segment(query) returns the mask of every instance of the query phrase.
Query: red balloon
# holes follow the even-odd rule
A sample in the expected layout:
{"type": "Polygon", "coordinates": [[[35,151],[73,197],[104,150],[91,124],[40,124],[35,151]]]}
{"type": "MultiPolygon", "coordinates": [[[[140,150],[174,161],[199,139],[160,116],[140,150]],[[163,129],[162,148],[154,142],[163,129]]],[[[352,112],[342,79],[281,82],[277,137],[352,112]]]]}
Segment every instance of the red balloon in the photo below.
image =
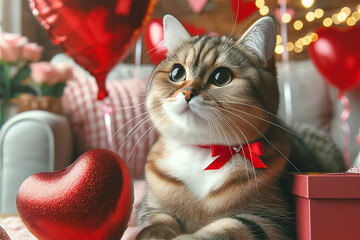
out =
{"type": "Polygon", "coordinates": [[[140,35],[142,27],[147,23],[153,11],[156,0],[93,0],[89,1],[81,0],[29,0],[33,13],[48,32],[53,42],[61,46],[65,52],[70,56],[80,65],[91,73],[96,79],[99,88],[98,99],[100,100],[107,96],[107,92],[105,86],[106,77],[109,71],[115,66],[117,62],[125,57],[132,45],[140,35]]]}
{"type": "MultiPolygon", "coordinates": [[[[150,59],[154,65],[156,65],[166,58],[167,50],[164,44],[164,37],[163,20],[160,18],[154,18],[149,23],[145,30],[144,40],[150,59]]],[[[184,23],[183,25],[189,33],[189,34],[193,36],[198,35],[204,35],[206,31],[205,29],[201,28],[194,27],[193,25],[184,23]]]]}
{"type": "Polygon", "coordinates": [[[309,55],[317,68],[328,82],[342,91],[348,90],[356,86],[360,81],[360,26],[359,25],[352,27],[348,27],[344,29],[330,27],[332,28],[322,28],[317,31],[318,37],[317,41],[309,45],[309,55]]]}
{"type": "Polygon", "coordinates": [[[50,239],[66,240],[71,239],[90,239],[94,240],[107,239],[120,239],[126,229],[132,211],[133,195],[133,187],[130,175],[126,165],[118,155],[110,151],[102,149],[95,149],[87,152],[82,155],[69,167],[57,172],[39,173],[29,177],[22,184],[19,189],[16,202],[18,211],[22,220],[29,230],[39,239],[49,240],[50,239]]]}
{"type": "Polygon", "coordinates": [[[258,9],[255,4],[255,1],[251,1],[235,0],[231,0],[231,5],[233,13],[236,18],[236,22],[238,23],[240,22],[251,15],[258,9]]]}

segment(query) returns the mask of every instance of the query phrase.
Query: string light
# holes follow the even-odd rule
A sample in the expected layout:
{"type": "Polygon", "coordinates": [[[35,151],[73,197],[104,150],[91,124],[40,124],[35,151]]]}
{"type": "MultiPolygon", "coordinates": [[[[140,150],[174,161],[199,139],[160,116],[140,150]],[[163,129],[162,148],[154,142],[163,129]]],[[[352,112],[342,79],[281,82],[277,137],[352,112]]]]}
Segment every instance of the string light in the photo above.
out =
{"type": "Polygon", "coordinates": [[[299,53],[301,53],[303,51],[303,47],[296,47],[295,45],[294,50],[294,52],[299,53]]]}
{"type": "Polygon", "coordinates": [[[338,14],[336,13],[334,14],[333,14],[331,18],[333,22],[333,23],[337,25],[341,23],[338,18],[338,14]]]}
{"type": "Polygon", "coordinates": [[[295,24],[293,25],[295,30],[299,30],[302,29],[303,25],[303,22],[301,20],[297,20],[293,23],[295,24]]]}
{"type": "Polygon", "coordinates": [[[360,20],[360,13],[356,12],[353,12],[351,15],[351,17],[355,18],[357,22],[358,21],[360,20]]]}
{"type": "Polygon", "coordinates": [[[337,18],[339,22],[341,22],[345,21],[347,17],[346,14],[347,13],[341,12],[338,14],[337,13],[337,18]]]}
{"type": "Polygon", "coordinates": [[[315,17],[315,14],[312,12],[308,12],[305,17],[308,22],[310,22],[314,21],[315,17]]]}
{"type": "Polygon", "coordinates": [[[260,8],[265,5],[265,1],[263,0],[256,0],[255,5],[259,8],[260,8]]]}
{"type": "Polygon", "coordinates": [[[287,41],[286,46],[287,51],[292,51],[294,48],[294,44],[292,42],[288,42],[287,41]]]}
{"type": "Polygon", "coordinates": [[[315,10],[314,13],[316,18],[319,19],[323,17],[324,13],[325,12],[321,9],[319,8],[315,10]]]}
{"type": "Polygon", "coordinates": [[[277,45],[275,48],[275,53],[280,54],[282,54],[284,51],[285,50],[283,45],[277,45]]]}
{"type": "Polygon", "coordinates": [[[333,20],[330,18],[328,17],[324,19],[323,22],[323,26],[328,27],[329,27],[333,24],[333,20]]]}
{"type": "Polygon", "coordinates": [[[356,23],[356,19],[353,17],[349,17],[346,21],[346,22],[348,26],[354,26],[356,23]]]}
{"type": "Polygon", "coordinates": [[[301,0],[302,5],[306,8],[310,8],[314,3],[314,0],[301,0]]]}
{"type": "Polygon", "coordinates": [[[341,13],[342,12],[346,14],[346,17],[350,16],[351,11],[349,7],[344,7],[341,9],[341,13]]]}
{"type": "Polygon", "coordinates": [[[288,13],[284,13],[281,18],[282,22],[287,23],[289,23],[292,19],[291,15],[288,13]]]}
{"type": "Polygon", "coordinates": [[[269,13],[269,8],[268,7],[264,5],[265,6],[260,7],[259,11],[261,15],[265,16],[266,15],[269,13]]]}
{"type": "Polygon", "coordinates": [[[318,34],[316,33],[310,33],[311,41],[314,42],[318,40],[318,34]]]}
{"type": "MultiPolygon", "coordinates": [[[[334,13],[330,16],[326,16],[326,14],[322,8],[318,8],[313,11],[308,11],[305,16],[305,20],[308,22],[312,22],[318,19],[321,20],[322,18],[322,25],[326,27],[330,27],[334,24],[338,25],[341,24],[345,24],[349,26],[354,26],[360,19],[360,3],[355,7],[350,8],[346,6],[342,7],[340,11],[334,13]]],[[[308,32],[305,36],[299,38],[293,42],[289,41],[284,43],[281,36],[277,34],[276,40],[275,54],[283,54],[284,51],[292,51],[296,53],[301,53],[305,47],[318,40],[318,35],[312,32],[308,32]]],[[[256,0],[255,4],[259,9],[259,13],[262,15],[267,15],[269,12],[269,7],[266,6],[264,0],[256,0]]],[[[304,28],[304,21],[300,19],[296,19],[292,24],[294,29],[298,31],[304,28]]],[[[285,12],[281,17],[281,21],[285,23],[289,23],[293,21],[291,14],[285,12]]],[[[314,0],[302,0],[301,3],[306,8],[310,8],[314,4],[314,0]]]]}

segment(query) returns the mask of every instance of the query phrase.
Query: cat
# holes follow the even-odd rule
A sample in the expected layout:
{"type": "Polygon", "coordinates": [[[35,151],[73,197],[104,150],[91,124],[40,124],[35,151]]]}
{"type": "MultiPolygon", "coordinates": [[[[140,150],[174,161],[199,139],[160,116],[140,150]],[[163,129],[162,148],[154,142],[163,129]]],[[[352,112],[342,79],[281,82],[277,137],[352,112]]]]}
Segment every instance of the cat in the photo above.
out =
{"type": "Polygon", "coordinates": [[[191,37],[182,25],[172,15],[165,15],[164,20],[164,40],[168,51],[167,58],[155,68],[150,79],[146,100],[147,109],[160,137],[150,151],[145,168],[148,191],[138,211],[137,222],[143,228],[136,239],[191,239],[195,240],[240,239],[296,239],[294,209],[287,185],[287,171],[339,171],[344,168],[339,151],[326,135],[319,134],[312,127],[302,126],[289,130],[276,115],[279,103],[279,95],[275,62],[273,53],[276,43],[276,24],[272,17],[264,17],[256,21],[238,40],[225,36],[199,36],[191,37]],[[339,163],[328,164],[313,152],[317,145],[328,151],[326,160],[339,163]],[[309,149],[300,137],[317,139],[309,149]]]}

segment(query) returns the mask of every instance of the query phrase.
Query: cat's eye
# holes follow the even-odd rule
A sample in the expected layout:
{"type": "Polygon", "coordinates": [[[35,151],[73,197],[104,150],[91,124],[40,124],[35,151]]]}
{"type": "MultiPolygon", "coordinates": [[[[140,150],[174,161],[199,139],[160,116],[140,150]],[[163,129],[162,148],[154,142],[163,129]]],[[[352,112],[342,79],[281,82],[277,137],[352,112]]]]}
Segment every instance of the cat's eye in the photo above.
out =
{"type": "Polygon", "coordinates": [[[175,64],[172,68],[169,74],[169,79],[174,82],[179,82],[185,80],[186,76],[186,72],[184,67],[180,64],[175,64]]]}
{"type": "Polygon", "coordinates": [[[216,69],[215,69],[213,73],[211,75],[208,81],[208,82],[220,87],[228,84],[232,81],[233,77],[233,74],[228,68],[224,67],[220,67],[216,69]]]}

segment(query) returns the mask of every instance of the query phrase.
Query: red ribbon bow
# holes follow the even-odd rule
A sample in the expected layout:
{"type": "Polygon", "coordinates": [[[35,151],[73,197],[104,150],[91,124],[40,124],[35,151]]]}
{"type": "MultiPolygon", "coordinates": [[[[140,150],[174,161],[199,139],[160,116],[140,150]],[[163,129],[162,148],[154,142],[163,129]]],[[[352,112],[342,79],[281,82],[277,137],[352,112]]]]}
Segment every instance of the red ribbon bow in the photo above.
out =
{"type": "Polygon", "coordinates": [[[204,148],[211,149],[211,157],[218,157],[208,166],[203,170],[215,170],[219,169],[225,165],[232,157],[234,155],[238,153],[251,162],[254,168],[268,168],[262,161],[259,157],[264,155],[262,142],[257,142],[235,147],[219,145],[199,145],[199,147],[204,148]]]}

